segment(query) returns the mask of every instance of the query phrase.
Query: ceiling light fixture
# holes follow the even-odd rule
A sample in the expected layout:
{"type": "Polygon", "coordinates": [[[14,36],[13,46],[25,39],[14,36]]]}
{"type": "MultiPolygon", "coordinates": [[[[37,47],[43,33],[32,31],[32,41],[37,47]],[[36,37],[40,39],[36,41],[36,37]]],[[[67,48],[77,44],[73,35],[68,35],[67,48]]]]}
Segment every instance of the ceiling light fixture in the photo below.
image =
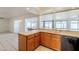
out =
{"type": "Polygon", "coordinates": [[[30,8],[26,8],[26,10],[30,10],[30,8]]]}

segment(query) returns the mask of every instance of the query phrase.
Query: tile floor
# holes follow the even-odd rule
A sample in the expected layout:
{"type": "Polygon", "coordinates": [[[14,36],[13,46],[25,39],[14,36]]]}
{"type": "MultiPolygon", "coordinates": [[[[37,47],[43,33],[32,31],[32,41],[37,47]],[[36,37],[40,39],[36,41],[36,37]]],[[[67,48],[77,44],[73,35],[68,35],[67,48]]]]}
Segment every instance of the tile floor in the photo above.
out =
{"type": "Polygon", "coordinates": [[[18,49],[18,35],[13,33],[0,33],[0,51],[17,51],[18,49]]]}
{"type": "Polygon", "coordinates": [[[43,46],[39,46],[36,50],[35,48],[35,51],[54,51],[50,49],[43,46]]]}

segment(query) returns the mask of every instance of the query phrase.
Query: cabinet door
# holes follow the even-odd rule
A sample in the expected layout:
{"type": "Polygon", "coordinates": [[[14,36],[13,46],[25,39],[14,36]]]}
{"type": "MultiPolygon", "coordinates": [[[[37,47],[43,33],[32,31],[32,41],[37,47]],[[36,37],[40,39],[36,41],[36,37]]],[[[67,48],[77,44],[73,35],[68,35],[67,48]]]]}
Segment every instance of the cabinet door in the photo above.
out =
{"type": "Polygon", "coordinates": [[[36,49],[39,45],[40,44],[39,40],[39,36],[37,37],[35,37],[35,47],[36,49]]]}
{"type": "Polygon", "coordinates": [[[41,44],[45,46],[50,48],[51,38],[51,34],[47,33],[41,33],[41,44]]]}
{"type": "Polygon", "coordinates": [[[40,32],[40,44],[43,45],[44,45],[44,39],[45,41],[44,37],[44,33],[42,32],[40,32]]]}
{"type": "Polygon", "coordinates": [[[51,40],[51,34],[49,33],[44,33],[44,45],[49,48],[50,48],[51,40]]]}
{"type": "Polygon", "coordinates": [[[41,34],[37,33],[36,32],[34,39],[35,37],[35,47],[36,49],[39,45],[40,43],[40,39],[39,41],[40,37],[39,35],[41,34]]]}
{"type": "Polygon", "coordinates": [[[22,35],[19,34],[19,41],[18,39],[19,43],[19,51],[26,51],[26,37],[22,35]]]}
{"type": "Polygon", "coordinates": [[[34,50],[34,38],[31,38],[27,40],[27,50],[30,51],[34,50]]]}
{"type": "Polygon", "coordinates": [[[60,50],[61,48],[61,44],[60,46],[61,41],[59,40],[61,40],[59,35],[52,35],[51,44],[51,48],[56,50],[60,50]]]}

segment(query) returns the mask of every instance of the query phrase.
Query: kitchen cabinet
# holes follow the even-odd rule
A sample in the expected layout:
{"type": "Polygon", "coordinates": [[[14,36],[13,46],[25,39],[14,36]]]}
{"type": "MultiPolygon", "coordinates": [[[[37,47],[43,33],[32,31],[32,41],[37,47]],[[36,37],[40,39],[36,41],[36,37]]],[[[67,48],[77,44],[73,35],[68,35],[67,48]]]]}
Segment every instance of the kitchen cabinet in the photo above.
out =
{"type": "Polygon", "coordinates": [[[51,43],[51,48],[55,50],[61,50],[61,36],[56,34],[52,34],[51,43]]]}
{"type": "Polygon", "coordinates": [[[61,46],[61,36],[59,35],[48,33],[41,32],[41,45],[42,45],[55,50],[60,50],[61,46]]]}
{"type": "Polygon", "coordinates": [[[35,44],[35,48],[37,48],[40,44],[40,34],[38,33],[36,33],[34,38],[35,44]]]}
{"type": "Polygon", "coordinates": [[[19,40],[18,40],[19,42],[18,46],[19,44],[19,51],[26,51],[26,36],[19,34],[19,40]]]}
{"type": "Polygon", "coordinates": [[[30,51],[34,50],[35,46],[34,40],[34,36],[30,37],[32,36],[28,36],[27,45],[27,50],[30,51]]]}
{"type": "Polygon", "coordinates": [[[41,32],[40,37],[41,41],[40,44],[44,46],[46,46],[46,44],[45,33],[43,32],[41,32]]]}
{"type": "Polygon", "coordinates": [[[18,38],[19,36],[18,40],[19,38],[19,51],[31,51],[35,49],[40,45],[42,45],[46,47],[50,48],[54,50],[61,51],[59,50],[66,51],[71,51],[76,50],[74,51],[79,51],[79,46],[78,48],[79,44],[79,38],[71,36],[68,36],[67,34],[67,36],[63,34],[59,33],[58,35],[56,31],[56,35],[54,31],[54,33],[52,32],[53,33],[49,32],[44,32],[40,31],[42,32],[36,32],[31,34],[30,32],[29,36],[27,33],[23,33],[19,34],[18,38]]]}
{"type": "Polygon", "coordinates": [[[38,47],[40,44],[46,47],[56,50],[60,50],[61,48],[61,36],[56,34],[49,33],[43,32],[39,32],[41,33],[37,33],[30,35],[27,36],[23,35],[19,35],[19,50],[27,51],[31,51],[38,47]]]}
{"type": "Polygon", "coordinates": [[[51,34],[49,33],[44,33],[43,36],[44,42],[43,43],[46,47],[50,48],[51,44],[50,46],[51,42],[51,34]]]}
{"type": "Polygon", "coordinates": [[[44,33],[42,32],[40,32],[40,44],[43,45],[44,45],[44,39],[45,41],[44,37],[44,33]]]}
{"type": "Polygon", "coordinates": [[[40,39],[39,33],[34,33],[36,34],[28,35],[29,36],[19,34],[19,51],[31,51],[38,47],[40,43],[40,42],[39,38],[40,39]]]}
{"type": "Polygon", "coordinates": [[[49,33],[41,32],[41,45],[48,47],[50,46],[50,38],[51,40],[50,35],[49,33]]]}

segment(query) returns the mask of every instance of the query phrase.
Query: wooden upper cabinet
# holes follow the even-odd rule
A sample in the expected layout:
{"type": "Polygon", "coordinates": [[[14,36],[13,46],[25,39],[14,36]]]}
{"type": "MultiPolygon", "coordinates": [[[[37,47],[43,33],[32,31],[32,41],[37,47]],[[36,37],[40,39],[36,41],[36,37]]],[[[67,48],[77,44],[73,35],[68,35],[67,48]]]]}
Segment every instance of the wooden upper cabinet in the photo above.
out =
{"type": "Polygon", "coordinates": [[[61,48],[61,38],[60,40],[61,36],[60,35],[52,34],[51,44],[51,48],[55,50],[60,50],[61,48]]]}
{"type": "Polygon", "coordinates": [[[18,39],[19,43],[19,51],[26,51],[27,50],[26,47],[26,36],[19,34],[19,41],[18,39]]]}

